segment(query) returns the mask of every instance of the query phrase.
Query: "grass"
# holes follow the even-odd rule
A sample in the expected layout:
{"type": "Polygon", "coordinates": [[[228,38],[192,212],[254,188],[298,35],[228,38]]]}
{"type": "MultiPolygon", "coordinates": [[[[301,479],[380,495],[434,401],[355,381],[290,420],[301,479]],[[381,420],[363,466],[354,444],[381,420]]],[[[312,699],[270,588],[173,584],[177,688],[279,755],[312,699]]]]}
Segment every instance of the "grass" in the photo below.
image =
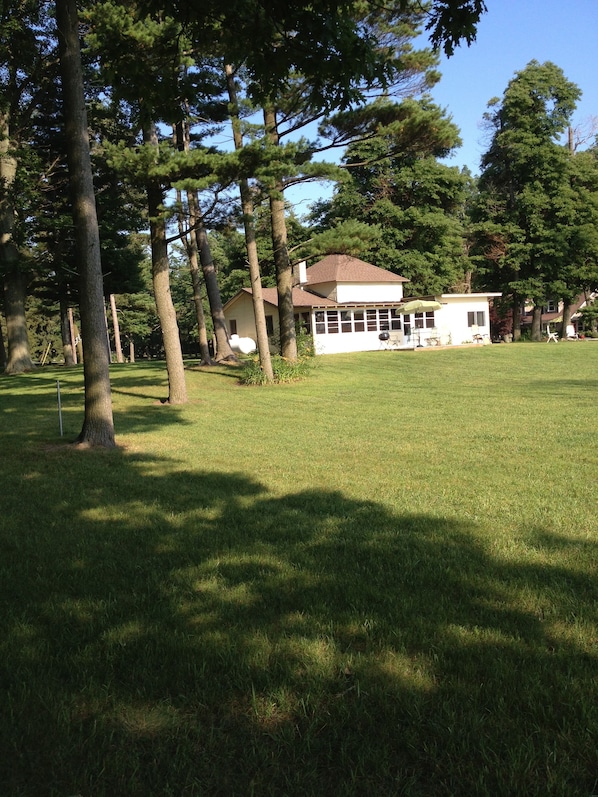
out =
{"type": "Polygon", "coordinates": [[[582,341],[551,346],[528,344],[426,352],[384,352],[321,358],[308,380],[266,388],[240,387],[235,368],[188,369],[189,405],[161,406],[166,390],[163,363],[112,366],[118,451],[74,451],[58,435],[55,382],[60,379],[66,440],[75,438],[83,421],[81,370],[47,369],[19,377],[0,377],[1,452],[0,543],[1,649],[0,788],[1,796],[226,795],[590,795],[598,793],[598,609],[595,433],[598,345],[582,341]]]}

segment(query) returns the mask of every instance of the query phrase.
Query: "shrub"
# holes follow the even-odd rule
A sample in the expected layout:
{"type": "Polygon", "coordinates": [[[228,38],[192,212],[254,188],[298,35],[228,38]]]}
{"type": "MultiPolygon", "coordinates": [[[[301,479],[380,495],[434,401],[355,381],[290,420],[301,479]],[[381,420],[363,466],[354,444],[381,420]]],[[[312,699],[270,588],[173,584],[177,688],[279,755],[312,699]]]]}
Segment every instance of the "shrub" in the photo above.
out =
{"type": "MultiPolygon", "coordinates": [[[[274,382],[278,384],[297,381],[306,377],[314,364],[314,359],[309,356],[300,356],[295,363],[279,355],[272,356],[272,366],[274,377],[274,382]]],[[[260,365],[259,358],[256,356],[245,362],[240,379],[241,384],[246,385],[265,385],[267,382],[265,375],[260,365]]]]}

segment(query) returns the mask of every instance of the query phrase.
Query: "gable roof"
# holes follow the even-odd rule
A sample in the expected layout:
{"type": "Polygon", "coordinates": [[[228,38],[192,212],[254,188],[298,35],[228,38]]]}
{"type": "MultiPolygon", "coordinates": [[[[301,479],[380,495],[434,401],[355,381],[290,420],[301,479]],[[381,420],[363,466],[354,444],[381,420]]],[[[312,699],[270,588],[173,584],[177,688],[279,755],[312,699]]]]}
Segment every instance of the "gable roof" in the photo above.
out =
{"type": "MultiPolygon", "coordinates": [[[[292,295],[293,307],[297,309],[301,308],[326,307],[339,307],[338,303],[333,300],[313,294],[299,288],[292,288],[292,295]]],[[[278,294],[276,288],[262,288],[262,295],[263,300],[273,306],[278,307],[278,294]]],[[[244,292],[251,296],[251,288],[244,287],[241,292],[244,292]]]]}
{"type": "Polygon", "coordinates": [[[348,255],[336,254],[326,257],[306,270],[307,286],[312,286],[323,283],[338,282],[345,283],[349,282],[358,283],[386,283],[409,282],[406,278],[348,255]]]}

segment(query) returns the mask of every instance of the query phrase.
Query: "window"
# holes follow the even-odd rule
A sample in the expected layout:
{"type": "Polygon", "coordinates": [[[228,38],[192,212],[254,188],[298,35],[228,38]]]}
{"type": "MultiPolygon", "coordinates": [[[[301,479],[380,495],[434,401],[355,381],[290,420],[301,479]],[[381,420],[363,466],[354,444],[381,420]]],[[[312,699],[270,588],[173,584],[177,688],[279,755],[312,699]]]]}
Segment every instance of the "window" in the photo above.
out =
{"type": "Polygon", "coordinates": [[[309,333],[310,329],[310,313],[295,313],[294,316],[295,325],[295,329],[297,334],[305,333],[309,333]]]}
{"type": "MultiPolygon", "coordinates": [[[[365,310],[357,309],[353,310],[347,309],[343,310],[315,311],[315,334],[331,334],[361,332],[367,331],[372,332],[396,330],[401,330],[404,323],[408,328],[408,319],[404,322],[396,309],[384,308],[372,308],[365,310]]],[[[430,316],[430,320],[425,318],[421,313],[423,319],[422,323],[428,326],[434,326],[433,313],[424,315],[430,316]]]]}
{"type": "Polygon", "coordinates": [[[342,333],[348,333],[352,332],[352,326],[351,311],[340,311],[341,329],[342,333]]]}
{"type": "Polygon", "coordinates": [[[414,325],[416,329],[432,328],[435,326],[434,311],[428,311],[424,312],[414,313],[414,325]]]}
{"type": "Polygon", "coordinates": [[[231,335],[235,335],[238,334],[237,331],[237,323],[236,319],[230,319],[229,321],[230,333],[231,335]]]}
{"type": "Polygon", "coordinates": [[[334,334],[339,332],[339,315],[338,311],[327,311],[326,315],[327,317],[327,330],[329,334],[334,334]]]}
{"type": "Polygon", "coordinates": [[[271,315],[266,315],[266,327],[267,335],[271,337],[274,333],[274,329],[273,316],[271,315]]]}
{"type": "Polygon", "coordinates": [[[377,311],[374,309],[370,309],[366,311],[367,327],[367,331],[377,331],[378,327],[377,311]]]}
{"type": "Polygon", "coordinates": [[[468,315],[468,327],[472,327],[474,326],[481,327],[485,326],[485,311],[469,311],[467,315],[468,315]]]}
{"type": "Polygon", "coordinates": [[[558,302],[554,300],[547,300],[546,307],[546,312],[549,313],[558,312],[558,302]]]}

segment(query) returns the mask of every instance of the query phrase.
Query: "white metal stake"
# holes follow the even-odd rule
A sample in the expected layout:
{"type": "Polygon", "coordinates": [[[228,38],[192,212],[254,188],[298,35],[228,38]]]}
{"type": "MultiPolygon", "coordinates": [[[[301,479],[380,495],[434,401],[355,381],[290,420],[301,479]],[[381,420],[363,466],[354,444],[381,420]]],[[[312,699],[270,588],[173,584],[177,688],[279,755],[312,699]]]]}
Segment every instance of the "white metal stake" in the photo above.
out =
{"type": "Polygon", "coordinates": [[[58,406],[59,422],[60,436],[63,437],[63,427],[62,414],[61,401],[60,384],[57,380],[57,396],[58,406]]]}

